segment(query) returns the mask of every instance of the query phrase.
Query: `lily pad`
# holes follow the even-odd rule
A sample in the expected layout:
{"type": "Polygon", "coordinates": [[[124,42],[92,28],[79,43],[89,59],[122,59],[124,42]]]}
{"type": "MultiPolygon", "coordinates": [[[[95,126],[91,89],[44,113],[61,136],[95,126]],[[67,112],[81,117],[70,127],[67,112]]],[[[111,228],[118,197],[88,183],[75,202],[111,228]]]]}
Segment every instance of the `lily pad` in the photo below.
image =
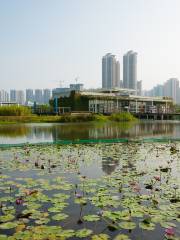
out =
{"type": "Polygon", "coordinates": [[[71,229],[66,229],[68,230],[62,230],[59,234],[55,234],[58,236],[63,238],[62,239],[70,238],[74,236],[75,235],[75,231],[71,229]]]}
{"type": "Polygon", "coordinates": [[[7,238],[7,235],[0,234],[0,240],[7,240],[8,236],[7,238]]]}
{"type": "Polygon", "coordinates": [[[12,220],[16,217],[14,215],[10,214],[6,215],[0,216],[0,222],[7,222],[12,220]]]}
{"type": "Polygon", "coordinates": [[[93,231],[89,229],[83,228],[85,229],[81,229],[76,232],[76,237],[83,238],[87,237],[91,235],[93,231]]]}
{"type": "Polygon", "coordinates": [[[97,215],[87,215],[82,218],[86,221],[94,222],[99,220],[101,218],[97,215]]]}
{"type": "Polygon", "coordinates": [[[119,234],[113,239],[116,240],[130,240],[129,236],[124,234],[119,234]]]}
{"type": "Polygon", "coordinates": [[[60,214],[57,214],[53,216],[52,215],[52,219],[58,221],[66,219],[68,216],[69,215],[62,213],[58,213],[60,214]]]}
{"type": "Polygon", "coordinates": [[[106,234],[100,234],[98,235],[93,235],[91,239],[92,240],[107,240],[111,238],[106,234]]]}
{"type": "Polygon", "coordinates": [[[17,222],[6,222],[8,223],[4,223],[0,224],[0,229],[12,229],[16,227],[17,227],[18,223],[17,225],[17,222]]]}
{"type": "Polygon", "coordinates": [[[136,228],[136,224],[134,222],[128,221],[127,222],[123,222],[119,223],[119,226],[124,229],[132,230],[132,229],[136,228]]]}
{"type": "Polygon", "coordinates": [[[145,224],[147,223],[141,222],[139,223],[139,227],[145,230],[154,230],[155,226],[155,224],[153,223],[145,224]]]}

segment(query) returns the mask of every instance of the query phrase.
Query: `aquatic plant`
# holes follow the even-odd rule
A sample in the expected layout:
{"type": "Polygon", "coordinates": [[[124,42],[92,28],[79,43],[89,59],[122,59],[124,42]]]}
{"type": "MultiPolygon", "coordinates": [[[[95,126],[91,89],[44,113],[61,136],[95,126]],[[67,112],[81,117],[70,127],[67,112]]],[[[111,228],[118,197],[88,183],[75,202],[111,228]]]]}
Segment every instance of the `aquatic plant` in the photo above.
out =
{"type": "Polygon", "coordinates": [[[114,239],[119,240],[138,239],[140,234],[151,236],[156,235],[156,240],[160,240],[163,235],[168,239],[176,240],[179,236],[178,228],[180,220],[179,209],[180,205],[179,158],[178,153],[180,148],[180,144],[176,144],[176,153],[171,151],[171,145],[143,143],[118,143],[116,144],[100,144],[56,146],[35,146],[19,148],[0,149],[0,239],[37,239],[41,240],[50,239],[114,239]],[[157,147],[159,156],[157,157],[157,147]]]}

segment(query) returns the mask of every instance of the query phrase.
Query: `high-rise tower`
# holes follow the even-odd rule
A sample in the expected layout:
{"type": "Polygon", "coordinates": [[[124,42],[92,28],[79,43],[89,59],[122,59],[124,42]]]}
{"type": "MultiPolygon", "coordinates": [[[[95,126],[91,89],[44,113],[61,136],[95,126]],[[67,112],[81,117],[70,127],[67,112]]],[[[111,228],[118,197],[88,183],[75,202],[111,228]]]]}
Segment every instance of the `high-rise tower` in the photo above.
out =
{"type": "Polygon", "coordinates": [[[34,96],[33,89],[26,89],[26,103],[30,102],[34,102],[34,96]]]}
{"type": "Polygon", "coordinates": [[[1,91],[0,89],[0,102],[8,102],[9,100],[9,93],[6,91],[2,89],[1,91]]]}
{"type": "Polygon", "coordinates": [[[137,90],[137,53],[132,51],[128,51],[123,57],[123,84],[124,88],[132,89],[137,90]]]}
{"type": "Polygon", "coordinates": [[[180,103],[179,88],[179,80],[176,78],[171,78],[165,82],[164,85],[164,96],[172,97],[175,103],[180,103]]]}
{"type": "Polygon", "coordinates": [[[43,92],[43,103],[45,104],[49,104],[49,101],[51,97],[51,90],[49,89],[44,89],[43,92]]]}
{"type": "Polygon", "coordinates": [[[42,89],[35,89],[35,102],[38,104],[43,104],[43,93],[42,89]]]}
{"type": "Polygon", "coordinates": [[[119,61],[116,60],[116,56],[111,54],[112,53],[107,53],[102,59],[102,88],[109,89],[116,87],[119,87],[120,83],[120,65],[119,61]]]}

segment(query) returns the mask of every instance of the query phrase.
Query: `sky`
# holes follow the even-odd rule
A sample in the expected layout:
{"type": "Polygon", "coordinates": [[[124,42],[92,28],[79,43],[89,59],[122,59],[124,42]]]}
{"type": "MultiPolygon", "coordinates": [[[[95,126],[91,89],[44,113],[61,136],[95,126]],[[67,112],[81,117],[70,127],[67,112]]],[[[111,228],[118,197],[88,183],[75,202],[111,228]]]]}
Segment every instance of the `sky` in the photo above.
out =
{"type": "Polygon", "coordinates": [[[101,87],[101,62],[102,56],[109,52],[115,54],[120,61],[121,69],[121,80],[123,69],[122,60],[123,56],[129,49],[138,52],[138,80],[142,80],[143,85],[143,89],[149,89],[157,84],[161,84],[169,78],[174,77],[180,78],[180,29],[179,25],[180,21],[180,0],[0,0],[0,89],[50,88],[55,88],[61,86],[66,87],[78,77],[78,82],[84,84],[86,88],[90,88],[101,87]]]}

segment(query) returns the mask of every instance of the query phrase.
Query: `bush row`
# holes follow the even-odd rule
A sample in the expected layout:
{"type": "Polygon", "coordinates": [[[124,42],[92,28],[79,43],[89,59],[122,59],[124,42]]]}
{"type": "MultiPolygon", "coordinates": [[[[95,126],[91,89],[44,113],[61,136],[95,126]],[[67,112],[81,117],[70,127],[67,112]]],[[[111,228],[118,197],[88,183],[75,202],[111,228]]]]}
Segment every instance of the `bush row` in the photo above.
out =
{"type": "Polygon", "coordinates": [[[108,118],[112,121],[120,122],[127,121],[135,121],[136,119],[131,113],[127,112],[123,112],[121,113],[115,113],[113,114],[108,118]]]}
{"type": "Polygon", "coordinates": [[[28,107],[15,105],[16,106],[0,106],[0,116],[27,116],[31,115],[31,109],[29,108],[28,107]]]}

